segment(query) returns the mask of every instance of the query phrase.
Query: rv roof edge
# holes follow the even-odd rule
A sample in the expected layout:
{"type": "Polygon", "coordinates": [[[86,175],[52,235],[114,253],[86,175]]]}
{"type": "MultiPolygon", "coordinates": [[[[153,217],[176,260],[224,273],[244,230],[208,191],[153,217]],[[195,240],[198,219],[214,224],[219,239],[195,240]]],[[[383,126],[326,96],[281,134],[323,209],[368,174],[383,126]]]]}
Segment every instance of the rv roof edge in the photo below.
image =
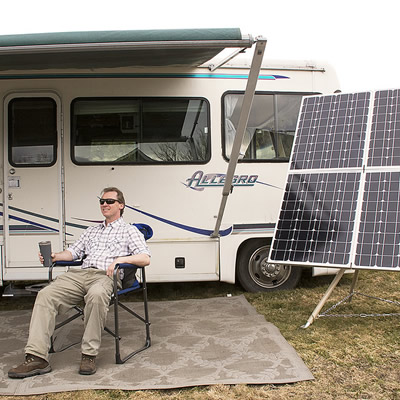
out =
{"type": "Polygon", "coordinates": [[[232,183],[234,174],[239,157],[240,151],[252,104],[264,54],[267,41],[264,37],[260,37],[255,40],[257,40],[255,49],[244,96],[243,103],[239,119],[238,128],[234,140],[231,153],[227,171],[225,179],[225,183],[222,192],[222,197],[215,227],[211,237],[218,237],[227,200],[227,199],[233,188],[232,183]]]}

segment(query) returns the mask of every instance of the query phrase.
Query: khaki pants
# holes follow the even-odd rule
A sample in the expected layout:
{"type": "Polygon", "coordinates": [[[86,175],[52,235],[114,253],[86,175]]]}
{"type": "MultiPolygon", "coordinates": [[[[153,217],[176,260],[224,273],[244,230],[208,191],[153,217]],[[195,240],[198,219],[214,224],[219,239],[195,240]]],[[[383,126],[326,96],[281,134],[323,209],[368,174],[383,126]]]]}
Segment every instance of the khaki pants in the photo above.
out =
{"type": "Polygon", "coordinates": [[[25,348],[25,353],[36,355],[48,361],[48,354],[50,347],[50,339],[54,332],[56,315],[65,313],[83,300],[85,304],[84,315],[84,332],[81,347],[82,353],[93,356],[97,356],[101,342],[101,337],[108,311],[110,298],[113,290],[113,279],[107,276],[105,271],[92,268],[86,269],[72,269],[60,276],[53,282],[39,292],[32,313],[30,325],[28,342],[25,348]]]}

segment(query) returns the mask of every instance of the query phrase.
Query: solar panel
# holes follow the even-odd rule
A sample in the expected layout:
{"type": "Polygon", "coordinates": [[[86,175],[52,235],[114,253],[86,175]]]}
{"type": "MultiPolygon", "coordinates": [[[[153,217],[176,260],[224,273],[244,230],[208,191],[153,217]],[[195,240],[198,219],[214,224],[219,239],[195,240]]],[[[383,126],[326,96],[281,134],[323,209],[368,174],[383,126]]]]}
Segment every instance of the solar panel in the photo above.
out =
{"type": "Polygon", "coordinates": [[[355,265],[361,267],[393,269],[392,268],[400,265],[399,259],[400,255],[400,212],[399,208],[400,178],[400,172],[379,172],[367,173],[364,189],[364,193],[355,258],[355,265]]]}
{"type": "Polygon", "coordinates": [[[334,173],[294,174],[289,176],[282,207],[273,252],[273,258],[288,261],[294,261],[302,263],[323,263],[338,264],[349,263],[350,252],[356,211],[357,196],[360,180],[360,173],[334,173]]]}
{"type": "Polygon", "coordinates": [[[369,269],[400,270],[400,212],[399,208],[400,178],[400,90],[387,90],[382,91],[307,97],[303,99],[296,132],[285,190],[269,258],[270,262],[297,265],[369,269]]]}

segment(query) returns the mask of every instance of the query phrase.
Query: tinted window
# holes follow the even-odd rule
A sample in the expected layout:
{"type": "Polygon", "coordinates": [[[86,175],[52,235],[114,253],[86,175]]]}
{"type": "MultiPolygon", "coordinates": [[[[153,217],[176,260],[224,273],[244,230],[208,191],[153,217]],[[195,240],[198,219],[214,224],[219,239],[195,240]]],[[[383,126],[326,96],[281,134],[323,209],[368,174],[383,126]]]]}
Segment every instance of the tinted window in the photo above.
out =
{"type": "Polygon", "coordinates": [[[9,161],[12,166],[47,166],[52,165],[56,162],[57,144],[57,116],[56,104],[54,100],[50,98],[15,98],[9,102],[9,118],[8,122],[9,132],[9,161]]]}
{"type": "Polygon", "coordinates": [[[76,99],[72,106],[72,159],[78,164],[121,164],[172,163],[204,163],[210,159],[209,115],[207,102],[202,99],[172,98],[125,98],[91,99],[76,99]]]}
{"type": "MultiPolygon", "coordinates": [[[[289,159],[293,141],[302,98],[304,94],[267,94],[257,93],[254,98],[240,153],[242,161],[288,161],[289,159]]],[[[244,96],[241,92],[233,94],[228,94],[224,96],[224,156],[229,159],[238,124],[244,96]]]]}

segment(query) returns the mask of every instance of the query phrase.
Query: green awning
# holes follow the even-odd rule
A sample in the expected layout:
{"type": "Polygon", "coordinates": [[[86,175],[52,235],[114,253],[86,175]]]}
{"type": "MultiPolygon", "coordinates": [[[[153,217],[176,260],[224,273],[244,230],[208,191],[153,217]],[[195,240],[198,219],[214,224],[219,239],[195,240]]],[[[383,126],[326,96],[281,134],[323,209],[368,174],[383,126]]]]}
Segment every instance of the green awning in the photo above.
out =
{"type": "Polygon", "coordinates": [[[67,68],[91,68],[137,66],[199,66],[214,57],[225,48],[250,48],[254,42],[250,36],[243,36],[238,28],[231,29],[188,29],[152,30],[69,32],[13,35],[0,36],[0,70],[13,70],[67,68]]]}

